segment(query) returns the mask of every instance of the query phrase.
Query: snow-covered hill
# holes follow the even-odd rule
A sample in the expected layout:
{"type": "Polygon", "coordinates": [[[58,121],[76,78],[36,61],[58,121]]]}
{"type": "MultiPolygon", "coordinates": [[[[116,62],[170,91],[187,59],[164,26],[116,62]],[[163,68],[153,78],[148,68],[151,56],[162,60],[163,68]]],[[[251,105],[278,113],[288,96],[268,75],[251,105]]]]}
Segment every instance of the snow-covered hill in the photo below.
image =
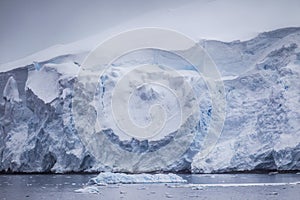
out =
{"type": "MultiPolygon", "coordinates": [[[[189,149],[177,161],[166,167],[158,170],[169,171],[190,170],[195,173],[200,172],[223,172],[253,170],[300,170],[300,82],[300,28],[285,28],[261,34],[250,40],[242,42],[236,41],[227,43],[218,41],[203,40],[199,43],[209,54],[215,62],[223,77],[227,103],[225,123],[221,137],[212,152],[204,160],[199,154],[210,120],[212,107],[207,88],[203,80],[194,77],[194,73],[188,63],[180,61],[164,52],[147,50],[139,52],[117,60],[113,68],[105,74],[101,84],[105,85],[100,92],[99,96],[104,105],[108,103],[110,93],[118,78],[126,72],[120,67],[148,63],[160,63],[166,65],[170,65],[179,70],[198,93],[201,103],[199,109],[198,125],[194,127],[187,123],[183,127],[179,127],[170,125],[166,132],[174,132],[181,128],[190,133],[194,134],[195,138],[189,149]]],[[[94,46],[93,41],[84,40],[70,45],[53,47],[21,60],[0,66],[0,170],[19,172],[46,172],[93,171],[108,170],[138,172],[140,168],[128,165],[123,169],[97,159],[88,151],[81,141],[74,124],[72,113],[72,99],[74,83],[77,79],[76,75],[84,58],[94,46]]],[[[172,134],[166,134],[164,138],[157,138],[149,141],[132,139],[114,131],[116,129],[111,122],[111,115],[106,115],[108,107],[104,106],[99,118],[103,121],[101,126],[105,127],[101,133],[108,141],[129,152],[141,153],[147,151],[154,151],[168,144],[172,138],[172,134]]],[[[154,87],[143,87],[133,95],[133,101],[136,96],[147,100],[145,104],[137,104],[138,109],[132,109],[133,115],[142,125],[148,122],[146,117],[144,120],[141,110],[149,108],[147,102],[156,102],[152,97],[156,95],[168,95],[167,93],[154,87]]],[[[170,106],[169,110],[170,116],[176,109],[176,102],[166,101],[170,106]]],[[[143,166],[142,171],[147,171],[147,166],[143,166]]]]}

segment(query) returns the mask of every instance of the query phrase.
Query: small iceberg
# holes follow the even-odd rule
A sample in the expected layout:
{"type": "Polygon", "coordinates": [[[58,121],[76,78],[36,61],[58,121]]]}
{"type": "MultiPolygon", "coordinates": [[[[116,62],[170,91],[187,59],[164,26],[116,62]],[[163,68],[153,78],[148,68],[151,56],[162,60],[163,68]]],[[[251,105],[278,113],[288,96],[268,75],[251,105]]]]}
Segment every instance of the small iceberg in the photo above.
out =
{"type": "Polygon", "coordinates": [[[89,186],[87,187],[75,190],[76,193],[85,193],[94,194],[98,194],[100,193],[99,189],[95,186],[89,186]]]}
{"type": "Polygon", "coordinates": [[[90,185],[95,185],[93,184],[99,185],[116,184],[120,183],[125,184],[131,184],[152,183],[186,183],[187,181],[181,177],[175,174],[170,173],[168,174],[131,174],[119,173],[103,172],[105,173],[100,173],[97,177],[93,178],[90,179],[88,183],[90,185]]]}

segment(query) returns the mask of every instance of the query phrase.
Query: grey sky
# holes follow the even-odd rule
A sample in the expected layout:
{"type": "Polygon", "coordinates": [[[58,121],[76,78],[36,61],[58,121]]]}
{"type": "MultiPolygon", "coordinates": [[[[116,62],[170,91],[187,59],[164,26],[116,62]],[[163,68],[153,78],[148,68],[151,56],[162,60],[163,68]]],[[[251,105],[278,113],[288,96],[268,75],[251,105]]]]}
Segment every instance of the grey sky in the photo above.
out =
{"type": "Polygon", "coordinates": [[[102,0],[0,0],[0,64],[23,57],[30,54],[56,44],[72,42],[100,32],[103,30],[121,23],[132,18],[136,18],[143,14],[152,10],[166,6],[171,2],[175,5],[185,2],[184,0],[176,1],[169,0],[165,1],[157,0],[145,1],[133,0],[110,0],[106,1],[102,0]]]}
{"type": "Polygon", "coordinates": [[[58,44],[64,44],[79,40],[102,32],[111,28],[116,32],[138,27],[149,26],[168,28],[176,30],[189,36],[196,40],[202,38],[229,41],[239,39],[248,39],[260,32],[272,30],[283,27],[300,26],[300,0],[294,0],[184,0],[68,0],[0,0],[0,64],[19,59],[46,48],[58,44]]]}

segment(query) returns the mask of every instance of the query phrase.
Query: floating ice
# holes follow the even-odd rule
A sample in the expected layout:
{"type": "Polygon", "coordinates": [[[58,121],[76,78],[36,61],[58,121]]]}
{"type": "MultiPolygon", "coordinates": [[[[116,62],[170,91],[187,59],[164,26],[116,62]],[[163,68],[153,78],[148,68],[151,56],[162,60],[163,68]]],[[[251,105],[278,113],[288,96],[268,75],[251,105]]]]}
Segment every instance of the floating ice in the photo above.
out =
{"type": "Polygon", "coordinates": [[[271,183],[227,183],[205,184],[187,184],[173,185],[169,187],[174,188],[191,188],[194,190],[202,190],[206,187],[256,187],[275,186],[290,186],[299,185],[300,183],[300,182],[283,182],[273,183],[269,182],[271,183]]]}
{"type": "Polygon", "coordinates": [[[100,173],[97,177],[90,179],[89,184],[95,184],[99,185],[114,184],[120,183],[129,184],[150,183],[186,183],[187,181],[179,176],[175,174],[170,173],[168,174],[131,174],[119,173],[103,172],[105,173],[100,173]]]}
{"type": "Polygon", "coordinates": [[[85,193],[96,194],[100,193],[99,188],[96,186],[89,186],[75,190],[75,192],[80,193],[85,193]]]}

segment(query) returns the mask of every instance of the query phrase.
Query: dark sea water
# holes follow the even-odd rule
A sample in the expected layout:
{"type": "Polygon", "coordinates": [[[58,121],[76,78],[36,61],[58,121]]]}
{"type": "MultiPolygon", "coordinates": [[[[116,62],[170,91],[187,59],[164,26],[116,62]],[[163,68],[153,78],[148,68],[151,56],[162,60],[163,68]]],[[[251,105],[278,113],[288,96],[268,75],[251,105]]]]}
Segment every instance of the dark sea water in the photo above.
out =
{"type": "Polygon", "coordinates": [[[73,174],[57,175],[53,174],[47,175],[2,175],[0,177],[0,200],[9,199],[82,199],[86,200],[93,199],[152,199],[156,200],[165,199],[253,199],[291,199],[300,200],[300,174],[276,174],[272,175],[266,174],[224,174],[202,175],[180,175],[189,182],[186,184],[126,184],[112,185],[97,187],[99,192],[95,194],[87,193],[78,193],[74,190],[84,188],[89,179],[96,176],[96,174],[73,174]]]}

